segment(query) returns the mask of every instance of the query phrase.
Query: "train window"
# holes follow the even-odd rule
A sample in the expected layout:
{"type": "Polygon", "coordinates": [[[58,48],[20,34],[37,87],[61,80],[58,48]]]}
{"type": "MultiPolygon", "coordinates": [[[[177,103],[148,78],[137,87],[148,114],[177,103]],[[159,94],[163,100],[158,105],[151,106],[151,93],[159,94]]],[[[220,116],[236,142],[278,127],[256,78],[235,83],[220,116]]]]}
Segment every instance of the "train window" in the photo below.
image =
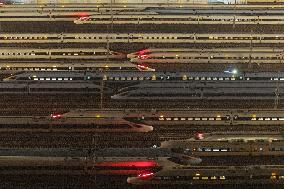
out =
{"type": "Polygon", "coordinates": [[[258,120],[262,121],[264,119],[262,118],[258,118],[258,120]]]}
{"type": "Polygon", "coordinates": [[[165,119],[163,117],[159,117],[159,121],[163,121],[165,119]]]}
{"type": "Polygon", "coordinates": [[[62,79],[63,78],[59,78],[57,79],[61,81],[62,79]]]}
{"type": "Polygon", "coordinates": [[[250,119],[253,121],[254,121],[257,119],[255,118],[250,119]]]}
{"type": "Polygon", "coordinates": [[[195,118],[193,119],[199,121],[201,119],[199,118],[195,118]]]}
{"type": "Polygon", "coordinates": [[[225,180],[225,176],[220,176],[220,180],[225,180]]]}
{"type": "Polygon", "coordinates": [[[208,77],[207,80],[211,80],[211,77],[208,77]]]}
{"type": "Polygon", "coordinates": [[[46,80],[44,78],[40,78],[40,80],[46,80]]]}
{"type": "Polygon", "coordinates": [[[185,121],[187,119],[185,118],[181,118],[181,121],[185,121]]]}
{"type": "Polygon", "coordinates": [[[50,78],[46,78],[46,80],[50,80],[50,78]]]}
{"type": "Polygon", "coordinates": [[[279,118],[279,120],[284,121],[284,118],[279,118]]]}
{"type": "Polygon", "coordinates": [[[178,118],[174,118],[174,121],[178,121],[178,118]]]}
{"type": "Polygon", "coordinates": [[[276,121],[278,119],[276,118],[272,118],[272,121],[276,121]]]}
{"type": "Polygon", "coordinates": [[[234,76],[233,78],[232,76],[231,80],[235,80],[234,76]]]}
{"type": "Polygon", "coordinates": [[[265,118],[265,120],[272,120],[269,118],[265,118]]]}
{"type": "Polygon", "coordinates": [[[188,118],[188,120],[193,120],[193,118],[188,118]]]}
{"type": "Polygon", "coordinates": [[[38,80],[38,78],[34,78],[33,80],[38,80]]]}
{"type": "Polygon", "coordinates": [[[57,80],[55,79],[57,78],[52,78],[53,81],[57,80]]]}
{"type": "Polygon", "coordinates": [[[210,121],[213,121],[215,119],[213,118],[209,118],[210,121]]]}
{"type": "Polygon", "coordinates": [[[167,121],[170,121],[172,119],[170,118],[166,118],[167,121]]]}
{"type": "Polygon", "coordinates": [[[209,119],[206,118],[202,118],[201,120],[205,121],[209,119]]]}
{"type": "Polygon", "coordinates": [[[216,118],[216,121],[221,121],[221,118],[216,118]]]}
{"type": "Polygon", "coordinates": [[[219,77],[219,80],[223,80],[222,76],[220,79],[219,77]]]}
{"type": "Polygon", "coordinates": [[[195,180],[199,180],[199,177],[194,177],[191,179],[195,180]]]}

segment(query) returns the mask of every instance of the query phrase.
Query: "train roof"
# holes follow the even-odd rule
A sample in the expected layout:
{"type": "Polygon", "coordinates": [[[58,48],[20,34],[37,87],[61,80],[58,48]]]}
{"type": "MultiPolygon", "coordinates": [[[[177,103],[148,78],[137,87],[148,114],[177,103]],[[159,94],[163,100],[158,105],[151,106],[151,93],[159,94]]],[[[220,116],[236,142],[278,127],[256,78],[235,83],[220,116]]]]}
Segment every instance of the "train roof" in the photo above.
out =
{"type": "MultiPolygon", "coordinates": [[[[206,135],[205,133],[204,139],[197,141],[206,141],[210,142],[217,141],[236,141],[234,142],[241,141],[245,142],[252,141],[282,141],[284,140],[284,136],[282,135],[277,135],[273,134],[269,135],[269,134],[260,135],[254,134],[256,135],[250,134],[237,134],[233,135],[229,134],[227,136],[226,134],[220,135],[216,135],[212,134],[206,135]]],[[[187,141],[196,141],[196,139],[195,138],[191,138],[187,141]]]]}
{"type": "Polygon", "coordinates": [[[55,148],[29,148],[21,149],[7,148],[4,148],[0,149],[0,157],[3,156],[26,156],[49,157],[85,157],[89,156],[100,157],[170,157],[174,155],[174,153],[170,150],[172,149],[162,148],[117,148],[95,149],[77,149],[55,148]]]}

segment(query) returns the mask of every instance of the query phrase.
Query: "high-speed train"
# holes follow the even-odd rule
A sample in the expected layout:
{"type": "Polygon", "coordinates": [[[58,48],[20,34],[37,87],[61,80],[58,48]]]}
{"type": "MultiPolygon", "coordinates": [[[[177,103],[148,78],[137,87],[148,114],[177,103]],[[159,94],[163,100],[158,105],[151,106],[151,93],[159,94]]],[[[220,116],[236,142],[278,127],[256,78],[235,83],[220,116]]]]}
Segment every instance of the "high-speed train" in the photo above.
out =
{"type": "Polygon", "coordinates": [[[113,95],[113,90],[111,88],[99,85],[92,82],[80,81],[73,81],[72,78],[64,78],[60,77],[55,80],[54,78],[49,78],[44,82],[42,82],[40,78],[38,82],[25,82],[27,81],[13,83],[15,82],[0,82],[0,93],[5,94],[24,94],[22,93],[31,94],[83,94],[81,93],[90,94],[96,94],[98,95],[102,93],[111,95],[112,93],[113,95]]]}
{"type": "Polygon", "coordinates": [[[108,43],[106,42],[113,43],[160,43],[164,44],[169,43],[211,43],[215,44],[218,43],[228,43],[239,44],[243,43],[250,44],[275,44],[284,43],[284,34],[280,33],[266,33],[262,34],[246,33],[158,33],[101,33],[59,33],[55,34],[45,33],[26,33],[22,34],[16,33],[2,33],[0,36],[0,42],[3,43],[108,43]]]}
{"type": "MultiPolygon", "coordinates": [[[[124,109],[107,110],[95,109],[81,109],[77,110],[73,110],[68,114],[72,114],[75,116],[94,118],[98,115],[102,117],[110,115],[114,115],[117,117],[122,117],[126,120],[135,123],[140,123],[148,125],[157,126],[193,126],[195,125],[200,126],[215,126],[214,128],[225,125],[256,126],[265,126],[280,125],[284,125],[284,112],[281,108],[280,110],[264,109],[260,110],[256,109],[247,110],[241,109],[190,109],[183,109],[169,110],[165,109],[151,110],[146,110],[124,109]]],[[[197,135],[196,138],[199,139],[207,138],[207,134],[202,134],[201,136],[197,135]]]]}
{"type": "MultiPolygon", "coordinates": [[[[125,148],[79,149],[44,148],[36,149],[25,148],[25,149],[17,148],[19,149],[9,148],[2,148],[0,151],[0,164],[1,166],[0,171],[10,166],[15,166],[15,171],[21,172],[22,167],[27,167],[25,166],[33,167],[36,171],[48,169],[54,165],[56,168],[53,173],[57,173],[56,170],[60,172],[67,170],[72,171],[76,174],[84,174],[88,173],[98,175],[124,175],[133,176],[145,171],[151,171],[155,172],[159,171],[168,164],[173,165],[192,165],[200,163],[202,160],[199,158],[191,156],[183,152],[175,152],[177,150],[157,148],[125,148]],[[178,159],[182,162],[175,162],[171,159],[178,159]]],[[[28,173],[26,169],[23,170],[28,173]]]]}
{"type": "Polygon", "coordinates": [[[80,62],[76,63],[76,62],[72,63],[66,62],[60,62],[52,61],[54,62],[46,61],[38,61],[34,62],[26,61],[22,61],[20,62],[12,62],[0,63],[0,73],[5,74],[18,74],[24,71],[38,72],[43,71],[50,71],[54,72],[59,71],[100,71],[139,71],[137,70],[144,71],[153,71],[153,69],[145,67],[144,69],[139,67],[139,65],[135,65],[127,61],[118,62],[120,61],[99,61],[95,63],[93,62],[80,62]]]}
{"type": "Polygon", "coordinates": [[[194,82],[165,82],[155,83],[157,82],[142,83],[130,86],[120,89],[117,93],[112,96],[112,99],[121,100],[203,100],[246,100],[252,99],[259,100],[273,100],[277,98],[282,99],[284,94],[283,91],[284,83],[272,82],[255,82],[251,81],[249,82],[237,81],[233,82],[229,81],[228,82],[224,81],[225,82],[202,82],[198,83],[194,82]]]}
{"type": "Polygon", "coordinates": [[[206,133],[208,134],[203,134],[204,138],[200,139],[193,138],[184,140],[170,140],[162,142],[161,145],[162,148],[178,148],[186,150],[184,151],[189,151],[196,155],[201,157],[206,156],[248,156],[246,155],[261,156],[263,155],[268,156],[280,156],[284,155],[284,150],[283,146],[284,142],[282,135],[270,134],[239,134],[241,133],[233,134],[210,134],[206,133]]]}
{"type": "Polygon", "coordinates": [[[63,114],[57,113],[53,113],[49,116],[42,117],[34,116],[1,116],[0,119],[1,120],[0,124],[1,126],[0,130],[4,132],[51,132],[49,131],[58,132],[149,132],[153,131],[153,127],[149,125],[140,123],[135,123],[124,119],[119,117],[109,115],[104,117],[98,116],[90,118],[72,114],[72,112],[63,114]]]}
{"type": "Polygon", "coordinates": [[[234,64],[243,63],[254,63],[258,64],[267,63],[279,63],[283,62],[283,49],[263,48],[229,48],[225,49],[221,48],[209,49],[160,49],[147,49],[143,50],[133,53],[127,55],[131,62],[139,64],[174,64],[193,63],[197,64],[200,63],[223,64],[230,63],[234,64]]]}
{"type": "Polygon", "coordinates": [[[242,15],[278,15],[283,14],[284,10],[278,9],[259,9],[251,8],[251,9],[243,7],[239,7],[236,9],[231,8],[231,9],[226,8],[216,7],[213,9],[201,9],[197,7],[196,8],[192,8],[186,7],[188,8],[180,7],[149,7],[144,9],[147,12],[154,12],[160,14],[183,14],[208,15],[216,14],[223,15],[229,14],[242,15]]]}
{"type": "Polygon", "coordinates": [[[255,186],[258,185],[269,184],[275,186],[277,185],[282,186],[284,183],[284,169],[283,165],[272,165],[267,164],[263,165],[256,165],[234,166],[216,166],[212,165],[208,166],[190,166],[168,167],[166,170],[165,168],[160,171],[156,172],[146,172],[138,174],[132,177],[128,177],[127,182],[131,184],[138,185],[167,185],[177,186],[178,184],[185,185],[200,185],[205,186],[214,185],[214,187],[218,184],[219,186],[226,185],[247,185],[248,183],[255,186]]]}
{"type": "Polygon", "coordinates": [[[25,4],[25,0],[0,0],[0,5],[14,5],[21,4],[25,4]]]}
{"type": "Polygon", "coordinates": [[[108,49],[100,48],[95,49],[85,48],[74,48],[52,49],[30,49],[8,48],[1,48],[0,51],[0,60],[20,60],[18,59],[25,60],[59,60],[70,59],[75,60],[73,59],[80,60],[80,59],[87,60],[122,60],[126,58],[126,54],[110,51],[106,50],[108,49]]]}
{"type": "MultiPolygon", "coordinates": [[[[57,70],[57,72],[53,72],[41,70],[41,71],[36,70],[32,71],[27,69],[28,72],[24,72],[5,78],[4,81],[27,81],[31,80],[46,81],[58,81],[83,80],[98,81],[105,80],[103,81],[122,82],[132,82],[134,81],[143,83],[149,81],[158,83],[164,81],[179,82],[179,81],[191,83],[194,82],[198,83],[207,82],[231,82],[242,81],[267,82],[272,81],[280,83],[284,81],[284,72],[244,72],[235,70],[227,70],[223,72],[151,72],[129,71],[124,71],[120,72],[112,71],[105,72],[97,71],[92,72],[90,71],[78,71],[72,70],[72,72],[67,71],[57,70]]],[[[53,68],[52,71],[56,71],[53,68]]]]}
{"type": "Polygon", "coordinates": [[[183,14],[179,15],[163,15],[155,13],[144,14],[135,14],[127,15],[123,14],[105,15],[94,15],[87,17],[82,17],[73,21],[76,24],[95,24],[102,25],[111,24],[120,25],[128,24],[143,25],[145,24],[150,25],[154,24],[155,25],[164,25],[162,24],[173,25],[180,24],[187,25],[185,24],[192,25],[201,25],[205,24],[214,25],[216,24],[221,25],[253,25],[264,24],[271,25],[284,24],[284,15],[235,15],[232,11],[232,14],[222,15],[214,15],[216,14],[208,15],[194,15],[196,14],[188,15],[183,14]]]}

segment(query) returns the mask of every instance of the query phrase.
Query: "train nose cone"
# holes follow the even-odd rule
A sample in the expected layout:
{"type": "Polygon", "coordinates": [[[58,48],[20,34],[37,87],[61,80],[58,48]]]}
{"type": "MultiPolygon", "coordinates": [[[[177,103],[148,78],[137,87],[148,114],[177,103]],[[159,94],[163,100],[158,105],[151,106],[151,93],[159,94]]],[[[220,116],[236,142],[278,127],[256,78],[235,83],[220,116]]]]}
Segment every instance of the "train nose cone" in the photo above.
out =
{"type": "Polygon", "coordinates": [[[112,94],[111,99],[119,99],[119,95],[113,95],[112,94]]]}
{"type": "Polygon", "coordinates": [[[202,159],[200,158],[193,158],[190,160],[191,164],[200,164],[202,161],[202,159]]]}
{"type": "Polygon", "coordinates": [[[127,54],[127,58],[129,59],[133,58],[133,55],[131,54],[127,54]]]}
{"type": "Polygon", "coordinates": [[[150,132],[154,130],[153,126],[149,126],[148,128],[148,132],[150,132]]]}

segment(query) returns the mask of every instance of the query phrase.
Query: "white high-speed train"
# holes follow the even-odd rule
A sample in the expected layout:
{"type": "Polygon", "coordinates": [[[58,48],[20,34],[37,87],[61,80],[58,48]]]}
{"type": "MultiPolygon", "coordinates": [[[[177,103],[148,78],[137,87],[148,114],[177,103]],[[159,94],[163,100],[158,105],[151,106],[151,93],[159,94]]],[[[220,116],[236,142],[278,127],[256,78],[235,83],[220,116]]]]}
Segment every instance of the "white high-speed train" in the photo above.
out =
{"type": "Polygon", "coordinates": [[[122,59],[122,60],[126,58],[126,55],[122,53],[111,51],[106,50],[108,49],[101,48],[97,48],[93,49],[89,48],[78,48],[46,49],[37,49],[5,48],[1,48],[0,51],[0,60],[6,60],[10,59],[15,60],[19,59],[24,60],[53,60],[60,59],[58,60],[67,59],[71,59],[98,60],[118,60],[122,59]]]}
{"type": "Polygon", "coordinates": [[[127,55],[131,62],[138,64],[175,64],[191,63],[196,64],[200,63],[225,64],[231,63],[235,64],[242,63],[254,63],[258,64],[267,63],[282,63],[284,60],[283,51],[284,49],[280,48],[263,48],[256,47],[252,48],[231,48],[223,49],[225,48],[204,49],[190,48],[186,49],[176,48],[166,48],[162,49],[156,48],[152,48],[143,50],[133,53],[127,55]]]}

